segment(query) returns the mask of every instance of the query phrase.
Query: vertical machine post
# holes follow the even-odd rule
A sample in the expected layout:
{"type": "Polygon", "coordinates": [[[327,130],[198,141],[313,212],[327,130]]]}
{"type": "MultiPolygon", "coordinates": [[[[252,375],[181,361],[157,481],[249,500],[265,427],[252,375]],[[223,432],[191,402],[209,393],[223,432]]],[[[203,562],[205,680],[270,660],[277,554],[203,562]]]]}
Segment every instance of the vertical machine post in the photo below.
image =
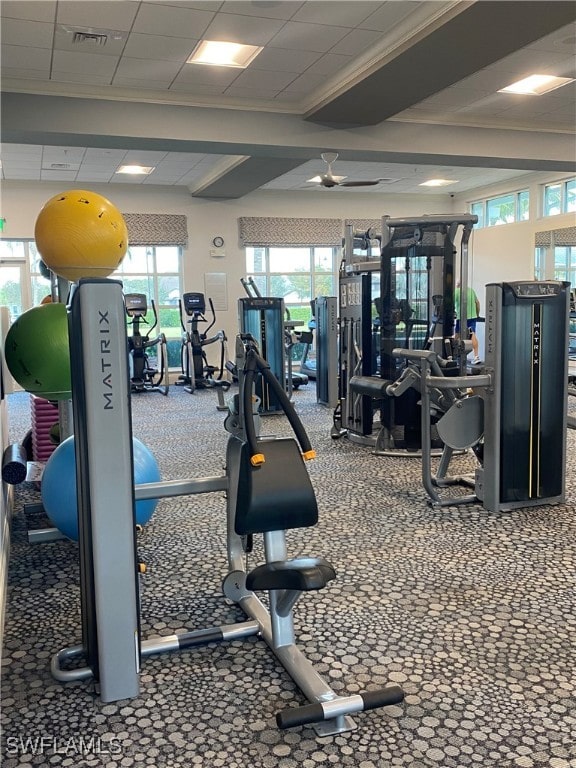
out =
{"type": "Polygon", "coordinates": [[[68,311],[70,341],[78,507],[83,646],[88,664],[100,686],[100,695],[103,702],[135,697],[139,692],[140,644],[134,502],[132,438],[125,314],[121,283],[116,281],[84,279],[79,282],[72,294],[68,311]]]}
{"type": "Polygon", "coordinates": [[[318,296],[316,300],[316,390],[317,402],[331,408],[335,408],[338,402],[338,309],[336,297],[318,296]]]}

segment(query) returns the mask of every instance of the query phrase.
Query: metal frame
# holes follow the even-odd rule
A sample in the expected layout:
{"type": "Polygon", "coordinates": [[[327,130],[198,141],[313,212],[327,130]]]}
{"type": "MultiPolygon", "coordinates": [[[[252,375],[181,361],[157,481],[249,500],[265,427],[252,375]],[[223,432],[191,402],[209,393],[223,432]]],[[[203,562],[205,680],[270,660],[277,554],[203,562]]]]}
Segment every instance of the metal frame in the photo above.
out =
{"type": "MultiPolygon", "coordinates": [[[[240,390],[224,426],[230,433],[226,458],[226,475],[143,484],[134,488],[125,322],[120,284],[112,281],[80,281],[71,301],[70,330],[72,339],[73,385],[80,534],[80,565],[83,644],[64,648],[51,658],[51,673],[61,682],[98,679],[103,702],[135,697],[139,692],[139,656],[189,648],[206,643],[260,634],[311,703],[277,713],[277,724],[282,728],[312,723],[321,737],[354,729],[350,713],[402,702],[404,694],[398,685],[348,696],[337,696],[295,644],[292,608],[302,593],[297,589],[261,586],[268,591],[270,610],[247,586],[245,537],[235,533],[241,453],[249,429],[243,415],[245,343],[238,337],[236,361],[240,390]],[[239,604],[248,617],[248,621],[147,640],[140,639],[134,506],[136,499],[165,498],[190,494],[227,491],[227,544],[229,571],[222,586],[225,596],[239,604]],[[85,656],[88,665],[71,669],[69,662],[85,656]]],[[[305,572],[321,562],[334,569],[321,558],[297,558],[289,561],[284,530],[263,533],[266,562],[305,572]]],[[[258,429],[258,402],[250,399],[256,412],[252,430],[258,429]]],[[[286,412],[295,432],[295,411],[286,412]]],[[[282,392],[283,408],[290,406],[289,398],[282,392]]]]}

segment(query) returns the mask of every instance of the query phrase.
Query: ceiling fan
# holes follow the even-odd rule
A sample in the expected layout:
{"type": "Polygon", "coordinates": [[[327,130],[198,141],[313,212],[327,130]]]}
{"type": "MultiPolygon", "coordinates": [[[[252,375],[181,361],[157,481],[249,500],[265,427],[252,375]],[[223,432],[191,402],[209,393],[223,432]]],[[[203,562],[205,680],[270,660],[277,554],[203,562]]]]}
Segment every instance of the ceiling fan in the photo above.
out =
{"type": "Polygon", "coordinates": [[[347,187],[354,187],[373,186],[378,184],[385,179],[359,180],[347,180],[347,176],[338,176],[333,174],[332,170],[332,166],[338,157],[338,153],[334,152],[326,152],[321,154],[321,158],[327,165],[327,169],[325,173],[308,180],[309,183],[315,183],[326,188],[332,188],[336,186],[347,187]]]}

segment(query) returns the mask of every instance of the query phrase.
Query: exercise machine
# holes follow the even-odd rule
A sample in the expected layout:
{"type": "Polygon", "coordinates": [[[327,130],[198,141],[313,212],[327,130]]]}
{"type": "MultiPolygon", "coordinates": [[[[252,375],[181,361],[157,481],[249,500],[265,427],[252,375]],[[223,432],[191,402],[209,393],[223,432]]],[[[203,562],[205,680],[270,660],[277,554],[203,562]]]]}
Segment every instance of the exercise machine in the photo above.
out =
{"type": "Polygon", "coordinates": [[[225,376],[227,357],[227,338],[223,329],[209,337],[208,333],[216,323],[216,315],[212,299],[208,299],[211,316],[211,320],[204,331],[200,331],[200,323],[208,323],[206,316],[206,300],[204,294],[196,292],[186,292],[179,303],[180,317],[183,334],[181,350],[181,361],[182,373],[175,383],[191,394],[197,389],[216,389],[218,397],[217,410],[226,410],[224,394],[230,387],[230,382],[225,376]],[[220,361],[219,366],[210,365],[204,348],[217,343],[220,348],[220,361]]]}
{"type": "Polygon", "coordinates": [[[568,377],[567,365],[569,284],[558,281],[519,281],[486,285],[486,362],[480,375],[446,376],[435,351],[396,349],[393,354],[408,361],[408,375],[388,387],[388,394],[394,396],[395,390],[409,382],[422,400],[422,481],[433,506],[444,506],[480,501],[487,510],[496,511],[543,504],[562,503],[565,498],[565,477],[568,377]],[[479,464],[472,475],[448,474],[454,450],[467,450],[472,448],[479,464]],[[431,414],[435,408],[442,412],[436,426],[444,445],[437,472],[433,474],[431,460],[431,414]],[[455,486],[468,489],[467,493],[455,494],[446,490],[455,486]]]}
{"type": "Polygon", "coordinates": [[[336,297],[318,296],[315,300],[316,334],[316,394],[318,403],[333,409],[338,405],[338,301],[336,297]]]}
{"type": "MultiPolygon", "coordinates": [[[[252,277],[240,278],[247,295],[238,300],[239,329],[242,334],[250,334],[257,340],[263,356],[268,362],[273,372],[291,398],[294,390],[308,383],[308,376],[292,370],[291,350],[296,342],[295,329],[301,325],[301,321],[292,321],[287,313],[283,299],[279,297],[263,297],[252,277]]],[[[256,384],[256,394],[261,399],[261,414],[279,413],[282,409],[274,392],[262,378],[258,376],[256,384]]]]}
{"type": "Polygon", "coordinates": [[[308,323],[308,330],[297,332],[297,337],[298,343],[302,345],[302,352],[299,364],[299,371],[308,376],[309,379],[316,380],[317,364],[317,360],[309,357],[314,341],[314,332],[317,326],[316,317],[316,298],[310,302],[311,310],[311,317],[308,323]]]}
{"type": "Polygon", "coordinates": [[[248,334],[236,338],[236,363],[239,376],[239,393],[234,396],[225,425],[229,435],[224,476],[133,485],[130,410],[127,400],[126,344],[120,284],[110,280],[80,279],[69,304],[74,413],[77,417],[76,456],[79,513],[82,644],[62,649],[52,658],[51,672],[60,681],[95,680],[102,701],[115,701],[138,696],[141,658],[161,652],[192,649],[196,645],[259,635],[306,696],[308,704],[278,712],[276,720],[281,729],[312,723],[321,737],[354,729],[351,713],[402,702],[403,692],[398,686],[338,696],[320,676],[295,643],[293,609],[302,593],[321,589],[336,576],[333,566],[322,557],[288,557],[285,529],[315,526],[319,511],[304,461],[314,457],[306,432],[284,390],[248,334]],[[139,620],[138,562],[134,528],[134,503],[137,499],[170,497],[226,491],[228,571],[223,584],[224,595],[242,608],[248,619],[234,624],[143,640],[139,620]],[[285,412],[297,438],[260,438],[253,388],[258,374],[269,383],[285,412]],[[250,542],[255,535],[263,535],[265,562],[250,570],[245,566],[250,542]]]}
{"type": "Polygon", "coordinates": [[[141,325],[148,325],[147,316],[148,309],[146,295],[141,293],[128,293],[124,295],[125,309],[131,331],[128,337],[128,344],[130,375],[130,389],[132,393],[150,392],[155,391],[165,395],[169,393],[167,344],[165,333],[161,333],[153,339],[149,338],[158,324],[158,316],[155,305],[154,300],[150,301],[154,320],[146,334],[141,334],[141,325]],[[156,351],[155,359],[150,358],[152,349],[156,351]]]}
{"type": "MultiPolygon", "coordinates": [[[[407,386],[397,389],[395,398],[388,395],[387,388],[401,377],[407,361],[393,352],[397,348],[434,351],[448,376],[465,372],[469,342],[454,338],[454,298],[457,240],[460,239],[460,275],[462,290],[466,290],[468,241],[477,217],[468,214],[456,215],[433,215],[410,218],[382,217],[381,234],[371,230],[360,234],[347,225],[344,256],[340,272],[340,330],[339,401],[334,418],[333,437],[344,435],[354,442],[374,447],[377,454],[420,456],[421,444],[420,398],[413,387],[407,386]]],[[[466,317],[460,317],[461,327],[467,327],[466,317]]],[[[467,310],[461,306],[461,315],[467,310]]]]}

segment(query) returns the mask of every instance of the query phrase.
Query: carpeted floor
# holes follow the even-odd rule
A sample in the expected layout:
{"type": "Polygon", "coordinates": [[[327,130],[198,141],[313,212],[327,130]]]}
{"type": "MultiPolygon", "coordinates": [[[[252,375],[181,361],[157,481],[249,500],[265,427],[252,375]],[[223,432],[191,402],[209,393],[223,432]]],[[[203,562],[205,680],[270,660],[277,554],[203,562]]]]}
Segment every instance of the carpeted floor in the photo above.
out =
{"type": "MultiPolygon", "coordinates": [[[[2,767],[47,766],[285,768],[330,766],[432,768],[568,768],[576,766],[576,517],[576,485],[572,471],[576,433],[568,432],[568,503],[493,514],[476,505],[432,510],[420,485],[419,460],[375,457],[368,449],[330,438],[331,412],[317,406],[311,385],[295,394],[298,409],[319,456],[309,467],[321,510],[318,527],[290,533],[292,553],[323,555],[335,565],[338,578],[320,592],[302,597],[296,608],[296,627],[301,646],[337,692],[352,692],[399,682],[408,694],[403,705],[356,715],[357,731],[319,740],[309,726],[281,733],[273,718],[277,710],[305,701],[263,642],[255,638],[144,659],[138,699],[102,705],[88,683],[59,684],[50,676],[49,659],[56,650],[80,641],[77,545],[67,540],[30,546],[22,504],[39,499],[30,483],[17,487],[2,679],[2,767]]],[[[161,502],[138,540],[140,559],[147,563],[142,600],[142,629],[146,637],[241,620],[239,609],[226,603],[219,586],[226,571],[225,505],[220,493],[161,502]]],[[[164,479],[222,474],[226,437],[213,392],[190,395],[173,386],[168,398],[152,393],[133,397],[134,433],[156,454],[164,479]]],[[[12,439],[20,439],[29,425],[29,397],[21,393],[8,396],[12,439]]],[[[283,416],[265,417],[264,433],[288,434],[283,416]]],[[[470,457],[460,458],[461,466],[473,465],[470,457]]]]}

